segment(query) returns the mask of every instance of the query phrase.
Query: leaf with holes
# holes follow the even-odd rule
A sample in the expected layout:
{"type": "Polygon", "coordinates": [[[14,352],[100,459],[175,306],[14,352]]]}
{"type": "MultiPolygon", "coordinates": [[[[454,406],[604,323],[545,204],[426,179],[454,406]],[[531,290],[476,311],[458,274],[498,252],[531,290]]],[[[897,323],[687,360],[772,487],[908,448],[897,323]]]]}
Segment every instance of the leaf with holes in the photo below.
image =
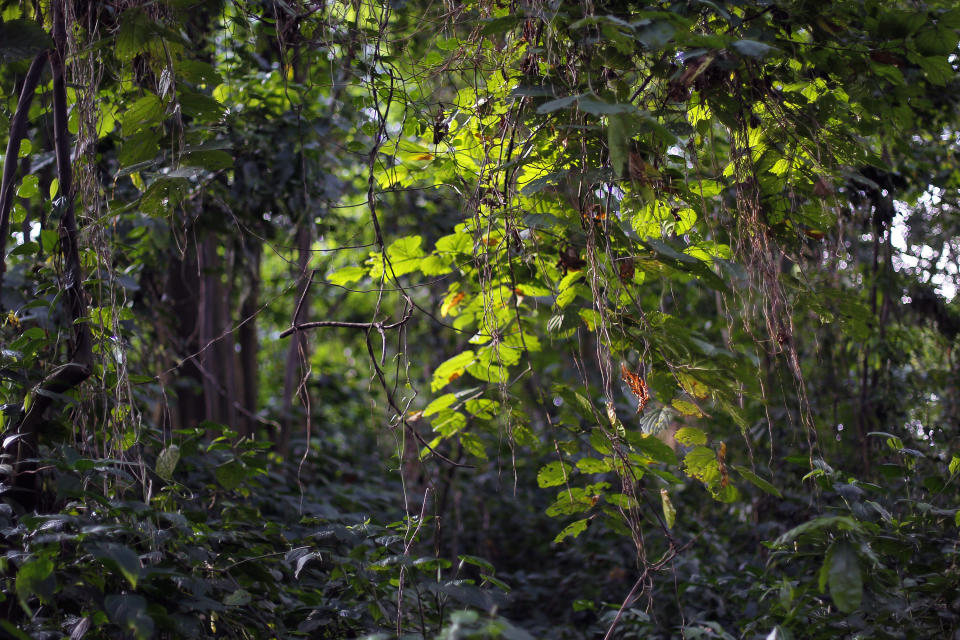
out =
{"type": "Polygon", "coordinates": [[[589,524],[589,519],[585,518],[576,521],[568,525],[555,537],[553,542],[558,543],[569,537],[574,539],[586,530],[589,524]]]}
{"type": "Polygon", "coordinates": [[[537,480],[539,487],[546,488],[564,484],[569,477],[573,470],[573,466],[565,462],[555,461],[544,466],[538,471],[537,480]]]}

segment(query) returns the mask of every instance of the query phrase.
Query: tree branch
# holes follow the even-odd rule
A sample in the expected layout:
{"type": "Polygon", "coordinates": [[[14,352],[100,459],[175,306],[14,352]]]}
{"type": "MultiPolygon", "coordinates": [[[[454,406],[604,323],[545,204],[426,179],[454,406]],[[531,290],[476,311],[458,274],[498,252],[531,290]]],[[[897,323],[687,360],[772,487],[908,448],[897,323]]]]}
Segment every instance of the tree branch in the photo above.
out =
{"type": "Polygon", "coordinates": [[[391,324],[385,324],[382,322],[357,322],[335,321],[334,320],[309,322],[292,326],[280,333],[279,338],[285,338],[297,332],[317,328],[332,327],[382,331],[395,329],[400,327],[407,323],[412,315],[413,307],[408,305],[407,309],[401,320],[391,324]]]}

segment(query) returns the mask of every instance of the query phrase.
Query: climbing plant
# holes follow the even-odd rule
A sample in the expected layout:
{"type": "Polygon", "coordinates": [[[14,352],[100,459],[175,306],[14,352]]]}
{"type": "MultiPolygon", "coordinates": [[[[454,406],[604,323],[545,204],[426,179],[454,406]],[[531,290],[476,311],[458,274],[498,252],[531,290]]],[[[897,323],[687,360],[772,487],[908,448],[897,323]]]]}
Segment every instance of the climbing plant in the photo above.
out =
{"type": "Polygon", "coordinates": [[[906,622],[935,635],[957,629],[955,617],[935,615],[957,594],[956,546],[942,531],[956,516],[955,235],[956,68],[960,13],[950,2],[802,1],[311,2],[304,0],[22,2],[0,1],[1,129],[7,132],[0,197],[3,475],[7,633],[26,635],[56,628],[79,637],[102,626],[140,638],[157,634],[496,637],[668,637],[889,635],[906,622]],[[600,585],[567,584],[582,559],[601,558],[600,585]],[[545,599],[547,584],[557,587],[563,607],[537,618],[524,604],[545,599]],[[706,594],[733,609],[688,601],[706,594]],[[945,550],[949,568],[938,574],[936,548],[945,550]],[[208,503],[208,524],[191,500],[208,503]],[[510,518],[531,528],[507,533],[510,518]]]}

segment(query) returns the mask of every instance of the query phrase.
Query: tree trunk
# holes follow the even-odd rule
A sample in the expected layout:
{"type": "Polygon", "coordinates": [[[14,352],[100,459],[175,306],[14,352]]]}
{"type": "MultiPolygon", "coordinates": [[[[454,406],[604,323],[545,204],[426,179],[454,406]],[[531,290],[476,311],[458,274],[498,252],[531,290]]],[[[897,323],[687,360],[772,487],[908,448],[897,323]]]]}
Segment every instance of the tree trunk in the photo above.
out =
{"type": "MultiPolygon", "coordinates": [[[[295,393],[299,388],[309,360],[308,346],[305,332],[297,331],[291,338],[287,354],[283,390],[283,402],[285,408],[290,408],[295,393]]],[[[312,235],[310,224],[304,221],[297,231],[298,262],[297,275],[300,283],[298,289],[298,306],[294,311],[292,324],[296,325],[303,320],[304,311],[308,306],[309,282],[308,271],[311,257],[312,235]]],[[[281,421],[282,430],[279,435],[278,448],[283,455],[288,452],[293,423],[292,416],[286,414],[281,421]]],[[[299,395],[304,400],[305,389],[299,395]]]]}
{"type": "Polygon", "coordinates": [[[242,434],[253,437],[257,428],[257,421],[254,417],[258,408],[258,367],[257,362],[259,346],[256,323],[256,317],[259,305],[261,245],[253,245],[245,254],[248,260],[247,273],[249,284],[241,305],[240,313],[242,325],[238,331],[240,349],[239,358],[240,387],[241,391],[240,396],[243,407],[250,413],[241,420],[244,426],[242,434]]]}

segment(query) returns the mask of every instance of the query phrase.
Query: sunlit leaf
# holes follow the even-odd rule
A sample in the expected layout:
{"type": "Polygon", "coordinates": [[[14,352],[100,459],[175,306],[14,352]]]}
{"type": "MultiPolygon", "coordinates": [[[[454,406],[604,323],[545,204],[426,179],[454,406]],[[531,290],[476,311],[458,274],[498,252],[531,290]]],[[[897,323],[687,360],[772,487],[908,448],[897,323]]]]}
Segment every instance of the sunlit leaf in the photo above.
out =
{"type": "Polygon", "coordinates": [[[571,475],[573,468],[569,463],[558,461],[554,461],[544,466],[538,471],[537,478],[538,485],[542,488],[552,487],[564,484],[571,475]]]}
{"type": "Polygon", "coordinates": [[[665,488],[661,488],[660,492],[661,496],[662,510],[668,528],[672,528],[675,524],[677,512],[671,500],[668,492],[665,488]]]}

